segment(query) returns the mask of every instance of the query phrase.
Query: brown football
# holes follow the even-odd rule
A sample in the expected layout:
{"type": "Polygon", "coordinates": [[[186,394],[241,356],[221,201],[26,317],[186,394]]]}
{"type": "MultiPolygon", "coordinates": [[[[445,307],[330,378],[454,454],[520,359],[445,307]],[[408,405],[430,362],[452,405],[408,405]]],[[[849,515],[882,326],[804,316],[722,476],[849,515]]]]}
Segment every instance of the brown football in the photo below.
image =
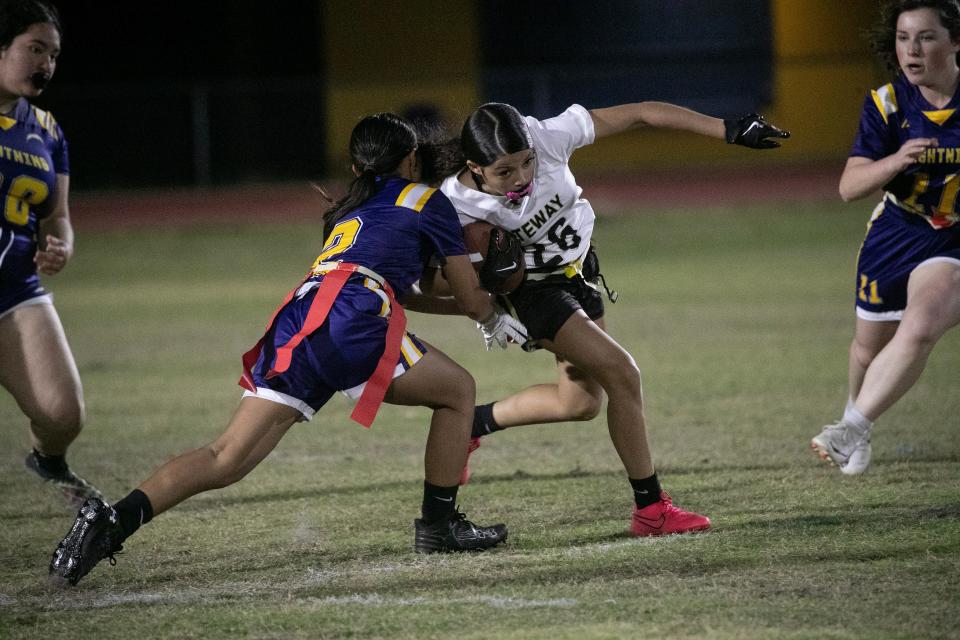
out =
{"type": "MultiPolygon", "coordinates": [[[[466,247],[471,261],[478,274],[482,268],[489,248],[491,232],[496,229],[498,233],[506,234],[510,232],[486,222],[478,221],[463,226],[463,231],[466,247]]],[[[500,294],[510,293],[522,283],[525,275],[524,263],[521,257],[518,270],[493,290],[488,289],[491,293],[500,294]]]]}

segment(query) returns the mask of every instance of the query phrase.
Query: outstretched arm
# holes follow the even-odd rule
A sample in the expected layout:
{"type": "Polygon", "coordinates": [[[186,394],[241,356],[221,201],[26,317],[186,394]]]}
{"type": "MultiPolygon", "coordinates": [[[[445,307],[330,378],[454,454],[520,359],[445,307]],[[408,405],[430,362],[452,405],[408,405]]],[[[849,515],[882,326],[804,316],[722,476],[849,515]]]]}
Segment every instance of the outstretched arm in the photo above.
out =
{"type": "Polygon", "coordinates": [[[788,138],[790,134],[768,123],[759,114],[748,114],[736,120],[722,120],[669,103],[648,101],[592,110],[590,112],[594,122],[595,137],[600,138],[643,126],[680,130],[725,140],[731,144],[738,144],[754,148],[773,148],[781,145],[770,138],[788,138]]]}
{"type": "Polygon", "coordinates": [[[724,137],[724,125],[723,120],[709,116],[670,103],[647,101],[591,110],[590,113],[594,121],[595,137],[599,138],[617,134],[628,130],[645,126],[683,130],[720,139],[724,137]]]}

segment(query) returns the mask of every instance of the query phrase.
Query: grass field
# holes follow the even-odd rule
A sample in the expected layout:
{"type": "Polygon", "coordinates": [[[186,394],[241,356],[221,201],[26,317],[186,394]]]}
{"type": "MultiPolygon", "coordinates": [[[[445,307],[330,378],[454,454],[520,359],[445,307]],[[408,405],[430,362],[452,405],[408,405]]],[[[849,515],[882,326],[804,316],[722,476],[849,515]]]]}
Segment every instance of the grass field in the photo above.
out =
{"type": "MultiPolygon", "coordinates": [[[[942,340],[917,386],[883,418],[874,434],[874,464],[862,477],[848,478],[819,463],[807,448],[810,437],[839,414],[845,399],[846,351],[852,333],[851,270],[869,206],[862,203],[618,214],[600,220],[596,234],[605,273],[622,300],[608,307],[608,327],[635,356],[643,372],[651,437],[662,481],[680,505],[710,515],[715,529],[704,535],[637,540],[625,537],[632,497],[601,417],[591,422],[515,429],[489,437],[474,458],[475,480],[459,494],[462,507],[478,522],[505,521],[510,528],[509,544],[488,554],[420,558],[412,554],[412,521],[419,509],[427,410],[385,406],[370,432],[350,422],[348,402],[338,396],[313,422],[295,427],[272,455],[244,481],[223,491],[200,495],[162,516],[129,540],[115,567],[102,563],[76,588],[56,592],[45,585],[48,558],[75,515],[22,469],[28,441],[23,418],[8,395],[0,395],[0,638],[654,638],[960,638],[960,331],[942,340]]],[[[89,426],[70,452],[73,465],[116,501],[162,461],[218,435],[238,400],[239,357],[257,338],[272,309],[318,253],[317,227],[292,225],[87,233],[79,238],[79,254],[67,272],[50,282],[84,380],[89,426]]],[[[552,359],[544,353],[486,353],[471,322],[411,315],[411,328],[466,366],[478,379],[479,400],[488,401],[531,382],[552,380],[552,359]]]]}

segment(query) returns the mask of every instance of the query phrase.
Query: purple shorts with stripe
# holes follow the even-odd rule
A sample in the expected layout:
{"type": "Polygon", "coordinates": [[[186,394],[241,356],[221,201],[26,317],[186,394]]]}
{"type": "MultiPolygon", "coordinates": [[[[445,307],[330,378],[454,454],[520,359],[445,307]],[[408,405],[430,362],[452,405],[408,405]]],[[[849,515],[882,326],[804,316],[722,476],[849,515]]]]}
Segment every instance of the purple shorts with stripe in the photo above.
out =
{"type": "Polygon", "coordinates": [[[857,316],[869,320],[899,320],[907,303],[907,287],[911,272],[924,262],[940,260],[953,262],[960,266],[960,225],[936,230],[921,216],[903,211],[890,202],[880,205],[884,208],[871,221],[858,258],[856,285],[857,316]]]}
{"type": "MultiPolygon", "coordinates": [[[[277,346],[286,344],[302,327],[318,290],[319,281],[311,280],[303,285],[292,300],[279,311],[271,329],[266,335],[260,354],[251,371],[257,391],[256,396],[282,403],[296,408],[308,419],[326,403],[335,392],[340,391],[352,397],[358,397],[364,385],[373,373],[384,351],[388,320],[388,306],[373,280],[355,274],[343,287],[322,326],[302,341],[293,351],[290,365],[287,370],[268,379],[266,375],[274,362],[277,346]]],[[[406,334],[403,339],[399,360],[394,373],[395,378],[415,364],[427,350],[414,335],[406,334]]]]}

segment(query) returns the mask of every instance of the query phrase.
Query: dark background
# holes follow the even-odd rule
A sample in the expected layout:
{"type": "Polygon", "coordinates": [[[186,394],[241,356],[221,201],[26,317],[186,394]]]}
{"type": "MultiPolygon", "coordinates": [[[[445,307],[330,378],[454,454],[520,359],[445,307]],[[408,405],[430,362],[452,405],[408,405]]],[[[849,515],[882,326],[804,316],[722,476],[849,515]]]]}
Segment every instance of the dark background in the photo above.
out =
{"type": "MultiPolygon", "coordinates": [[[[325,65],[322,46],[325,30],[339,27],[325,24],[322,3],[314,0],[146,3],[56,0],[64,26],[63,51],[54,81],[36,104],[52,111],[64,129],[70,144],[75,189],[197,184],[220,184],[323,176],[327,172],[324,135],[325,65]]],[[[771,100],[771,16],[767,0],[732,0],[721,3],[703,0],[519,3],[506,0],[480,0],[480,98],[512,103],[523,112],[542,117],[557,113],[576,100],[589,107],[660,98],[721,116],[757,109],[771,100]]],[[[355,38],[377,38],[377,24],[371,24],[355,38]]],[[[430,46],[426,43],[398,43],[397,54],[402,60],[404,46],[430,46]]]]}
{"type": "Polygon", "coordinates": [[[727,115],[757,108],[771,100],[772,46],[770,6],[766,0],[734,0],[719,2],[700,0],[626,0],[587,2],[555,2],[546,11],[542,3],[525,3],[512,0],[486,0],[481,3],[483,94],[516,105],[521,112],[545,116],[556,114],[573,102],[586,102],[588,108],[636,101],[639,94],[643,99],[676,102],[696,110],[727,115]],[[507,22],[495,16],[511,16],[507,22]],[[593,97],[593,105],[584,96],[593,97]]]}

